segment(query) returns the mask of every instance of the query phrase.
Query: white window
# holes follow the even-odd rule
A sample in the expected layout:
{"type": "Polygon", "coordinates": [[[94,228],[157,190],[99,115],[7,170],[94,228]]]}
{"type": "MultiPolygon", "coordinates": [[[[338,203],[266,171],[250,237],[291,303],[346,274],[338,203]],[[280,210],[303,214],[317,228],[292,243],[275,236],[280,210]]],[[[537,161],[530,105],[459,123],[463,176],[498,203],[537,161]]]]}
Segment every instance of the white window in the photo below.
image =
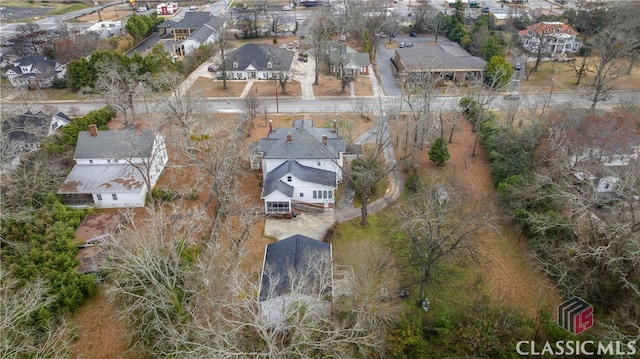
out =
{"type": "Polygon", "coordinates": [[[313,193],[313,199],[317,199],[317,191],[314,190],[313,193]]]}
{"type": "Polygon", "coordinates": [[[118,198],[117,197],[117,194],[112,194],[112,198],[115,202],[118,198]]]}
{"type": "Polygon", "coordinates": [[[292,176],[287,176],[287,182],[291,182],[292,180],[292,176]]]}
{"type": "Polygon", "coordinates": [[[102,201],[102,197],[101,194],[97,194],[97,196],[96,194],[97,200],[102,201]]]}
{"type": "Polygon", "coordinates": [[[299,197],[303,198],[301,197],[304,197],[304,193],[300,193],[299,196],[299,197]]]}
{"type": "Polygon", "coordinates": [[[89,164],[90,162],[92,165],[93,161],[94,160],[89,160],[89,164]]]}
{"type": "Polygon", "coordinates": [[[239,65],[238,62],[234,61],[233,64],[233,68],[238,68],[239,65]]]}
{"type": "Polygon", "coordinates": [[[317,163],[318,166],[321,166],[321,162],[319,160],[317,163]]]}
{"type": "Polygon", "coordinates": [[[268,68],[272,68],[272,63],[269,61],[267,64],[267,66],[268,68]]]}

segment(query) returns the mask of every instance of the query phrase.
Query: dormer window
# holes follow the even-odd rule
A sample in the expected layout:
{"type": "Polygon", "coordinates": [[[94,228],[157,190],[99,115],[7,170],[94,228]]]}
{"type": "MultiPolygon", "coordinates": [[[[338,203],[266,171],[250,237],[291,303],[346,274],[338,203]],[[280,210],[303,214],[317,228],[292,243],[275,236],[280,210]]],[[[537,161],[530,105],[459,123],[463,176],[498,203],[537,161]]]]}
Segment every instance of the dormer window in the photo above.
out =
{"type": "Polygon", "coordinates": [[[239,65],[237,61],[234,61],[233,64],[233,68],[238,68],[238,64],[239,65]]]}
{"type": "Polygon", "coordinates": [[[291,182],[292,180],[292,176],[287,176],[287,182],[291,182]]]}
{"type": "Polygon", "coordinates": [[[270,70],[272,67],[272,63],[270,61],[267,63],[267,66],[270,70]]]}

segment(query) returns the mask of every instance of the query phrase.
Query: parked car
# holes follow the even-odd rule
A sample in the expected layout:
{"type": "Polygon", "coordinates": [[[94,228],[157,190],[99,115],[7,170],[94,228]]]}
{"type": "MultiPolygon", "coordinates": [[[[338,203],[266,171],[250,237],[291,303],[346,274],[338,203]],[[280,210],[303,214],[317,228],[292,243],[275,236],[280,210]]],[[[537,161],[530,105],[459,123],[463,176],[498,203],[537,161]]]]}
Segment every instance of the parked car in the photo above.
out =
{"type": "Polygon", "coordinates": [[[288,43],[288,49],[294,49],[294,44],[292,43],[288,43]]]}
{"type": "Polygon", "coordinates": [[[284,42],[281,46],[281,48],[286,49],[287,48],[287,44],[285,43],[284,42]]]}
{"type": "Polygon", "coordinates": [[[417,37],[417,33],[415,32],[410,32],[410,36],[413,37],[417,37]]]}
{"type": "Polygon", "coordinates": [[[399,43],[399,48],[403,48],[407,45],[403,42],[399,43]]]}
{"type": "Polygon", "coordinates": [[[490,13],[490,8],[488,7],[483,7],[481,11],[481,13],[485,14],[490,13]]]}
{"type": "Polygon", "coordinates": [[[208,67],[208,71],[211,72],[216,72],[217,70],[217,66],[212,65],[208,67]]]}
{"type": "Polygon", "coordinates": [[[308,57],[303,56],[299,56],[298,59],[298,61],[304,62],[308,62],[308,57]]]}
{"type": "Polygon", "coordinates": [[[414,46],[414,44],[410,42],[408,42],[407,44],[406,42],[406,47],[409,48],[414,46]]]}
{"type": "Polygon", "coordinates": [[[516,71],[517,70],[521,70],[521,65],[520,63],[516,63],[514,67],[516,71]]]}
{"type": "Polygon", "coordinates": [[[510,93],[504,96],[504,99],[509,100],[516,100],[520,99],[520,95],[516,92],[512,92],[514,93],[510,93]]]}

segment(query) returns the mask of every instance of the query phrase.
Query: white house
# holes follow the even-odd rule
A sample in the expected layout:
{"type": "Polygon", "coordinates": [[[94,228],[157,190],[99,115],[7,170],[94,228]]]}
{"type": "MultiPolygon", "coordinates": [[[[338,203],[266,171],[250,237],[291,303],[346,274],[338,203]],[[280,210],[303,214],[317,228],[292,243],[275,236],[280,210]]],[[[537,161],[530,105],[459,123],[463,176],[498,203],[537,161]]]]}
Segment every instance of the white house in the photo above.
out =
{"type": "Polygon", "coordinates": [[[262,316],[265,321],[276,329],[286,330],[289,317],[305,320],[312,320],[329,317],[330,313],[333,289],[332,245],[303,235],[297,234],[267,245],[265,251],[259,294],[259,303],[262,316]]]}
{"type": "Polygon", "coordinates": [[[25,58],[13,62],[13,67],[10,67],[5,73],[5,75],[12,85],[14,87],[27,86],[35,88],[46,88],[51,86],[54,79],[59,78],[64,78],[66,71],[66,64],[61,64],[54,60],[49,60],[43,57],[31,55],[25,58]]]}
{"type": "Polygon", "coordinates": [[[290,213],[292,209],[305,210],[321,210],[334,207],[335,199],[335,191],[342,178],[343,157],[346,150],[346,141],[339,137],[335,120],[333,128],[314,128],[312,120],[295,120],[292,128],[274,128],[270,122],[268,136],[259,140],[256,152],[261,156],[261,169],[263,173],[263,187],[261,197],[264,201],[265,213],[290,213]]]}
{"type": "Polygon", "coordinates": [[[270,45],[262,44],[247,44],[227,54],[223,64],[218,67],[217,79],[222,79],[222,71],[226,72],[226,78],[242,80],[251,79],[270,79],[277,78],[281,73],[290,71],[295,53],[293,51],[270,45]]]}
{"type": "Polygon", "coordinates": [[[551,54],[557,54],[574,53],[578,51],[582,45],[581,41],[577,39],[578,32],[568,24],[561,22],[541,22],[529,26],[525,29],[519,32],[522,42],[522,46],[530,51],[537,51],[540,46],[544,46],[544,51],[551,54]]]}
{"type": "Polygon", "coordinates": [[[74,158],[76,164],[59,189],[58,194],[62,195],[67,205],[77,207],[115,208],[144,207],[147,192],[154,187],[168,160],[168,156],[163,135],[152,131],[116,130],[98,131],[97,126],[90,124],[90,131],[83,131],[79,133],[74,158]]]}

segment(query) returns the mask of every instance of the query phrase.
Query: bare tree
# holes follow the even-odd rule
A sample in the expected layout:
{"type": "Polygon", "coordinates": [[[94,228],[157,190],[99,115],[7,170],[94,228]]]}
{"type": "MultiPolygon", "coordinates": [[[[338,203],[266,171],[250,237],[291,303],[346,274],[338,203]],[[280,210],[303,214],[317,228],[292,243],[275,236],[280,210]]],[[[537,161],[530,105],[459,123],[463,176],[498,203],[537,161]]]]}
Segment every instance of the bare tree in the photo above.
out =
{"type": "Polygon", "coordinates": [[[102,94],[104,102],[113,108],[124,116],[124,122],[125,126],[129,126],[129,112],[133,121],[135,121],[135,100],[136,90],[139,85],[138,64],[133,62],[127,63],[105,59],[97,62],[95,66],[98,73],[98,77],[96,81],[95,90],[102,94]]]}
{"type": "Polygon", "coordinates": [[[170,114],[173,118],[177,119],[182,130],[185,136],[188,136],[194,114],[203,109],[204,105],[202,95],[200,89],[186,88],[184,81],[184,76],[176,72],[169,72],[165,71],[153,76],[151,82],[156,91],[169,90],[171,95],[167,97],[165,92],[162,92],[163,98],[159,100],[158,105],[162,112],[170,114]]]}
{"type": "Polygon", "coordinates": [[[13,40],[12,51],[19,57],[25,57],[29,55],[39,55],[40,53],[39,47],[44,43],[44,32],[40,27],[40,25],[34,22],[27,22],[16,27],[18,34],[13,40]]]}
{"type": "Polygon", "coordinates": [[[490,225],[495,218],[486,211],[487,207],[475,208],[465,200],[465,195],[441,184],[424,184],[418,191],[405,205],[399,207],[395,217],[404,235],[396,241],[403,254],[408,265],[418,270],[418,281],[420,285],[420,298],[424,298],[425,286],[431,282],[438,274],[438,268],[444,258],[451,258],[462,263],[468,263],[473,255],[473,236],[480,230],[490,225]]]}
{"type": "Polygon", "coordinates": [[[550,47],[555,40],[555,36],[543,33],[536,33],[534,37],[535,41],[531,41],[530,45],[523,45],[523,49],[528,59],[529,58],[534,58],[535,61],[533,66],[527,66],[525,69],[525,77],[528,82],[530,75],[538,70],[540,65],[551,55],[550,47]]]}
{"type": "Polygon", "coordinates": [[[250,122],[260,113],[262,113],[266,106],[267,106],[264,102],[260,100],[260,98],[253,93],[250,92],[242,101],[243,107],[243,111],[250,122]]]}
{"type": "Polygon", "coordinates": [[[228,48],[229,44],[227,39],[228,33],[223,30],[219,35],[216,41],[218,52],[219,50],[220,64],[218,70],[221,74],[223,82],[223,89],[226,90],[227,88],[227,63],[228,48]]]}
{"type": "Polygon", "coordinates": [[[627,29],[623,22],[617,22],[600,30],[591,40],[591,44],[596,55],[596,59],[593,63],[595,70],[595,77],[593,85],[593,92],[590,97],[591,103],[590,111],[594,111],[598,103],[607,100],[614,87],[615,81],[621,77],[627,75],[628,63],[640,44],[640,40],[634,36],[628,36],[627,29]]]}
{"type": "Polygon", "coordinates": [[[335,31],[335,25],[333,21],[333,15],[331,12],[329,7],[323,7],[317,14],[317,15],[310,19],[309,30],[311,33],[309,40],[310,52],[313,56],[315,62],[314,65],[314,72],[315,78],[314,85],[318,85],[319,81],[320,65],[328,59],[331,39],[331,37],[335,31]]]}
{"type": "Polygon", "coordinates": [[[61,318],[58,322],[50,321],[42,327],[33,324],[33,318],[43,306],[50,305],[54,299],[48,295],[48,287],[43,280],[38,279],[32,282],[22,283],[13,277],[7,268],[3,267],[0,283],[0,356],[4,358],[24,358],[28,357],[41,358],[54,358],[68,357],[71,353],[71,344],[70,329],[65,318],[61,318]]]}

